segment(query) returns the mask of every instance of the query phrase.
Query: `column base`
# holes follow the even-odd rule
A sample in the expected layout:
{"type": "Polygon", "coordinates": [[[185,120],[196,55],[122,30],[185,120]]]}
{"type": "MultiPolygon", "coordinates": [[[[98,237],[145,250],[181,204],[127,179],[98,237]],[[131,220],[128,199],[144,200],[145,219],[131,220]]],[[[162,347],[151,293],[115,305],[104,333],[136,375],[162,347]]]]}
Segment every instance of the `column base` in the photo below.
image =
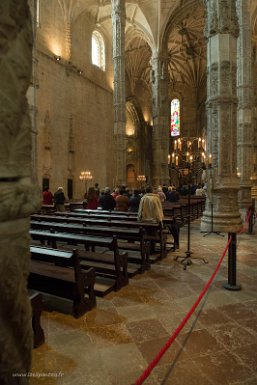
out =
{"type": "Polygon", "coordinates": [[[226,283],[222,285],[223,288],[230,291],[238,291],[242,289],[241,285],[235,284],[237,285],[232,285],[228,283],[226,283]]]}
{"type": "Polygon", "coordinates": [[[241,229],[242,225],[242,220],[240,215],[238,212],[227,214],[225,212],[225,214],[217,212],[214,213],[213,218],[210,211],[204,211],[201,223],[200,231],[204,233],[209,233],[213,232],[218,233],[229,233],[229,232],[233,233],[237,232],[241,229]]]}

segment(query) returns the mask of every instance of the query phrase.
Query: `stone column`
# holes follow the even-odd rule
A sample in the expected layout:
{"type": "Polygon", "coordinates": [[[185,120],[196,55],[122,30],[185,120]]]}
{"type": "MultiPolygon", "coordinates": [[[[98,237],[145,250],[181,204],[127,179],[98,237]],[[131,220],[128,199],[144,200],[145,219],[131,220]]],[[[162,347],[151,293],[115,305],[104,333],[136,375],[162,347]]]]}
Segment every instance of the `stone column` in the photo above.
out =
{"type": "Polygon", "coordinates": [[[112,15],[113,37],[113,61],[114,83],[114,94],[113,98],[114,108],[114,142],[115,146],[114,150],[116,155],[115,160],[115,185],[126,184],[126,105],[125,73],[125,24],[126,20],[125,5],[125,0],[112,0],[112,15]]]}
{"type": "Polygon", "coordinates": [[[152,134],[153,142],[153,165],[152,184],[156,187],[161,184],[169,184],[168,160],[169,146],[169,132],[170,112],[168,96],[168,86],[169,82],[168,71],[168,57],[159,55],[152,57],[152,70],[151,75],[153,99],[153,136],[152,134]]]}
{"type": "Polygon", "coordinates": [[[236,232],[241,226],[241,220],[238,205],[238,200],[239,180],[237,176],[236,160],[237,140],[237,106],[236,85],[237,39],[239,31],[238,22],[236,11],[236,0],[205,0],[207,8],[206,36],[208,40],[207,45],[207,144],[207,151],[212,154],[212,168],[207,170],[207,183],[208,195],[206,203],[206,208],[203,215],[201,226],[202,231],[211,231],[211,208],[213,203],[213,225],[215,231],[226,232],[236,232]]]}
{"type": "Polygon", "coordinates": [[[251,204],[251,183],[250,178],[253,173],[253,166],[254,162],[253,155],[253,138],[254,136],[252,120],[252,101],[253,97],[252,74],[251,23],[250,19],[249,0],[237,0],[238,16],[239,16],[240,34],[238,40],[238,79],[237,83],[238,89],[238,134],[238,149],[237,153],[238,159],[238,170],[240,174],[240,180],[239,203],[242,208],[247,207],[251,204]]]}
{"type": "Polygon", "coordinates": [[[1,0],[1,10],[0,29],[1,33],[0,50],[0,131],[1,135],[0,148],[0,284],[0,383],[4,385],[23,384],[28,384],[29,380],[27,377],[15,377],[15,373],[25,373],[30,370],[32,339],[31,314],[30,305],[27,293],[27,278],[30,258],[29,251],[29,215],[38,208],[41,197],[38,189],[31,184],[31,127],[26,93],[31,79],[32,53],[32,32],[29,8],[26,0],[16,0],[14,5],[13,0],[1,0]]]}
{"type": "Polygon", "coordinates": [[[32,17],[33,37],[32,65],[32,75],[30,84],[27,93],[31,122],[32,130],[31,128],[32,134],[32,179],[33,183],[38,183],[37,176],[37,136],[38,132],[37,127],[37,91],[39,87],[38,76],[37,77],[38,70],[37,47],[37,16],[38,10],[37,8],[39,5],[37,0],[29,0],[30,9],[32,17]]]}

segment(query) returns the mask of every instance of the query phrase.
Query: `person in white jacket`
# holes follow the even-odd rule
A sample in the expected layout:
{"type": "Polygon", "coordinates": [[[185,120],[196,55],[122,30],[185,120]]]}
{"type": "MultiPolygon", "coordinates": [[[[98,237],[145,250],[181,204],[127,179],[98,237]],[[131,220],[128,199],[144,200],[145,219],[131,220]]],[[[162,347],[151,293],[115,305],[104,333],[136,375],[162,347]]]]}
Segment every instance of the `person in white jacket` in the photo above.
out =
{"type": "MultiPolygon", "coordinates": [[[[141,198],[139,206],[138,215],[137,217],[138,221],[147,221],[157,223],[161,222],[162,223],[164,217],[163,212],[162,205],[159,197],[157,193],[153,193],[151,187],[147,187],[146,190],[146,194],[141,198]]],[[[155,236],[156,234],[156,229],[148,229],[147,234],[151,236],[155,236]]],[[[151,252],[155,252],[155,242],[156,241],[152,240],[150,242],[150,246],[151,252]]]]}
{"type": "Polygon", "coordinates": [[[139,206],[138,215],[137,217],[138,221],[162,222],[163,218],[164,218],[162,205],[159,197],[158,194],[152,192],[152,188],[150,186],[146,188],[146,194],[141,198],[139,206]]]}

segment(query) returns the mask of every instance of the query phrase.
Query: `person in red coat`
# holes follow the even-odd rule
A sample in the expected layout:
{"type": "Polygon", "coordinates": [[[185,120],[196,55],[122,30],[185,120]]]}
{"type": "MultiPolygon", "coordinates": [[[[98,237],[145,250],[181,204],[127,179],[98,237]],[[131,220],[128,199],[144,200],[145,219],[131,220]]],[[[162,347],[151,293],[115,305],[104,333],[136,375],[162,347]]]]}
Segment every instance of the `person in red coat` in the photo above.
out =
{"type": "Polygon", "coordinates": [[[97,193],[94,187],[90,187],[88,190],[87,197],[87,207],[85,208],[93,210],[97,209],[98,206],[98,202],[97,193]]]}
{"type": "Polygon", "coordinates": [[[43,202],[41,203],[48,205],[52,205],[53,203],[53,194],[50,192],[48,187],[45,187],[42,196],[43,194],[43,202]]]}

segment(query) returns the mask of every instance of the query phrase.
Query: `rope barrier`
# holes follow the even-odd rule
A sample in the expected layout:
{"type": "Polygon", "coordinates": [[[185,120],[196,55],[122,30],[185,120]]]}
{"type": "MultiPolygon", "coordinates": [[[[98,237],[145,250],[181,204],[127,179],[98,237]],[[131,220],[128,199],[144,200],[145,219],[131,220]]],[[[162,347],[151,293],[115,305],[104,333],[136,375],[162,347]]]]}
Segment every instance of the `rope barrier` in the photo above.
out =
{"type": "MultiPolygon", "coordinates": [[[[227,242],[226,246],[220,259],[216,266],[214,271],[209,279],[205,285],[202,291],[193,305],[178,327],[177,327],[168,340],[159,352],[156,357],[152,360],[148,366],[139,378],[135,381],[134,385],[141,385],[147,379],[154,368],[158,363],[162,357],[182,330],[189,319],[199,304],[209,288],[214,279],[227,252],[233,238],[230,236],[227,242]]],[[[241,229],[239,230],[239,234],[246,230],[246,227],[243,225],[241,229]]],[[[250,216],[249,214],[245,221],[246,225],[249,220],[250,216]]]]}

